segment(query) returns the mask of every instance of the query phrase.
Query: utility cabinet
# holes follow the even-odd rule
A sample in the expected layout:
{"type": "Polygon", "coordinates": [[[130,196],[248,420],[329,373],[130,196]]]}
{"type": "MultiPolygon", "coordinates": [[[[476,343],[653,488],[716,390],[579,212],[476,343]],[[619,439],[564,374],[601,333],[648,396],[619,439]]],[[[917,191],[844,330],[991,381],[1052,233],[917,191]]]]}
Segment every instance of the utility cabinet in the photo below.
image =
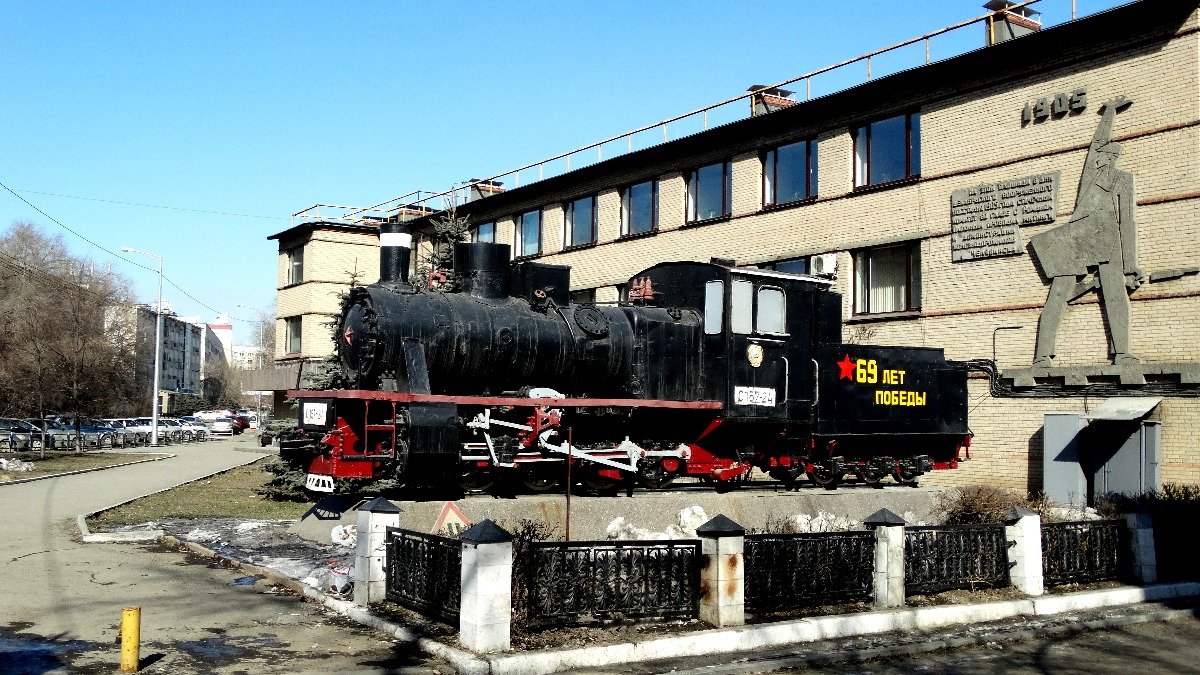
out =
{"type": "Polygon", "coordinates": [[[1044,426],[1043,493],[1058,504],[1093,505],[1097,496],[1112,493],[1131,495],[1160,488],[1161,423],[1138,416],[1131,419],[1127,409],[1124,416],[1112,413],[1110,408],[1102,408],[1093,413],[1046,413],[1044,426]]]}

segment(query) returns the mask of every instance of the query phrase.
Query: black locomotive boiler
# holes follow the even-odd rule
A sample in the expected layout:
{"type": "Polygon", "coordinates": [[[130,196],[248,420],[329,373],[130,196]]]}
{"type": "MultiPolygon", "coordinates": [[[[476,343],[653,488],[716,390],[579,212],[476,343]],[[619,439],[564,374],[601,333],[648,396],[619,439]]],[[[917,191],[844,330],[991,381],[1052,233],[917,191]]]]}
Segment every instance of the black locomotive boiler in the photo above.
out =
{"type": "Polygon", "coordinates": [[[337,479],[394,479],[413,484],[454,477],[467,490],[483,490],[498,479],[511,478],[536,491],[552,489],[568,476],[598,489],[636,479],[649,488],[661,488],[680,476],[720,483],[740,481],[755,467],[788,484],[804,476],[828,489],[851,477],[875,486],[888,477],[907,485],[932,468],[955,468],[971,442],[967,424],[965,364],[945,360],[941,348],[851,345],[842,341],[841,300],[828,279],[713,263],[666,261],[630,278],[628,301],[610,305],[569,302],[570,267],[511,261],[507,244],[457,243],[449,288],[424,289],[407,282],[409,239],[401,224],[386,224],[381,231],[381,282],[350,289],[336,331],[344,389],[288,392],[299,400],[299,432],[283,445],[284,456],[305,469],[308,489],[329,492],[340,489],[337,479]]]}

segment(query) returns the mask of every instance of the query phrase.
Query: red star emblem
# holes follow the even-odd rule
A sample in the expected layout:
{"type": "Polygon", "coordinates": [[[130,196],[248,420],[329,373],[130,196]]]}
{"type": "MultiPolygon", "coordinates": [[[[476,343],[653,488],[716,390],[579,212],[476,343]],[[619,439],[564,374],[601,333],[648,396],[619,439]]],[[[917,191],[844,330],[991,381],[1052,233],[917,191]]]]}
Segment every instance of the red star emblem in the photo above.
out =
{"type": "Polygon", "coordinates": [[[850,358],[848,354],[846,354],[843,360],[836,362],[840,370],[840,375],[839,379],[849,379],[853,380],[853,376],[856,366],[856,365],[850,358]]]}
{"type": "Polygon", "coordinates": [[[343,340],[348,344],[350,344],[353,336],[352,328],[348,327],[344,331],[343,336],[343,340]]]}

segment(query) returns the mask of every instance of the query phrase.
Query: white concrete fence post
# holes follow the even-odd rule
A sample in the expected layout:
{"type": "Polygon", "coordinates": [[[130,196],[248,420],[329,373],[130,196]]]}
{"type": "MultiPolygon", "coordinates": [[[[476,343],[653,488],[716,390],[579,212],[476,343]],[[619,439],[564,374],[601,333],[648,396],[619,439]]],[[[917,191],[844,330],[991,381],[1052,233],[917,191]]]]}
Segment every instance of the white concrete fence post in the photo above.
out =
{"type": "Polygon", "coordinates": [[[390,527],[398,527],[401,509],[381,496],[361,505],[357,511],[357,538],[355,551],[353,603],[362,606],[386,599],[386,578],[385,565],[386,543],[386,530],[390,527]]]}
{"type": "Polygon", "coordinates": [[[881,509],[864,520],[864,526],[874,530],[875,538],[874,570],[873,575],[874,585],[873,594],[875,607],[883,608],[902,607],[905,603],[905,520],[888,509],[881,509]]]}
{"type": "Polygon", "coordinates": [[[723,515],[718,515],[696,529],[697,534],[701,539],[700,620],[717,627],[738,626],[745,624],[744,542],[745,528],[723,515]]]}
{"type": "Polygon", "coordinates": [[[483,653],[507,650],[511,645],[512,583],[513,553],[512,535],[491,520],[485,520],[465,530],[460,538],[462,545],[461,586],[459,624],[459,640],[467,648],[478,653],[483,653]]]}
{"type": "Polygon", "coordinates": [[[1041,530],[1041,519],[1039,515],[1021,507],[1013,507],[1004,519],[1006,540],[1010,542],[1009,557],[1009,577],[1011,585],[1024,594],[1032,596],[1044,595],[1043,556],[1041,530]]]}
{"type": "Polygon", "coordinates": [[[1157,569],[1152,518],[1149,513],[1126,513],[1125,518],[1129,530],[1130,538],[1129,540],[1132,558],[1131,563],[1134,580],[1141,584],[1149,584],[1157,582],[1157,569]]]}

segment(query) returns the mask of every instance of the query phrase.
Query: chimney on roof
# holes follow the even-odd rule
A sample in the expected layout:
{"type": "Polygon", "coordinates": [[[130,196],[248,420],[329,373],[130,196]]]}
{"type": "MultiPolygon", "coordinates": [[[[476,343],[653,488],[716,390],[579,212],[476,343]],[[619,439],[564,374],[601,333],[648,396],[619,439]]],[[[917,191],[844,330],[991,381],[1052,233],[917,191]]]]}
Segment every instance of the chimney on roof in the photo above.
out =
{"type": "Polygon", "coordinates": [[[753,85],[746,90],[751,93],[751,117],[796,105],[796,101],[790,98],[794,92],[774,87],[769,87],[765,85],[753,85]]]}
{"type": "Polygon", "coordinates": [[[404,204],[399,207],[389,215],[388,219],[400,222],[407,222],[430,214],[434,212],[432,208],[415,204],[404,204]]]}
{"type": "Polygon", "coordinates": [[[470,188],[468,201],[474,201],[500,193],[505,191],[500,181],[492,180],[484,180],[472,178],[469,182],[470,188]]]}
{"type": "Polygon", "coordinates": [[[990,0],[982,6],[992,12],[985,24],[986,34],[986,45],[990,46],[1041,30],[1042,25],[1039,12],[1028,6],[1016,6],[1020,4],[1007,0],[990,0]]]}

